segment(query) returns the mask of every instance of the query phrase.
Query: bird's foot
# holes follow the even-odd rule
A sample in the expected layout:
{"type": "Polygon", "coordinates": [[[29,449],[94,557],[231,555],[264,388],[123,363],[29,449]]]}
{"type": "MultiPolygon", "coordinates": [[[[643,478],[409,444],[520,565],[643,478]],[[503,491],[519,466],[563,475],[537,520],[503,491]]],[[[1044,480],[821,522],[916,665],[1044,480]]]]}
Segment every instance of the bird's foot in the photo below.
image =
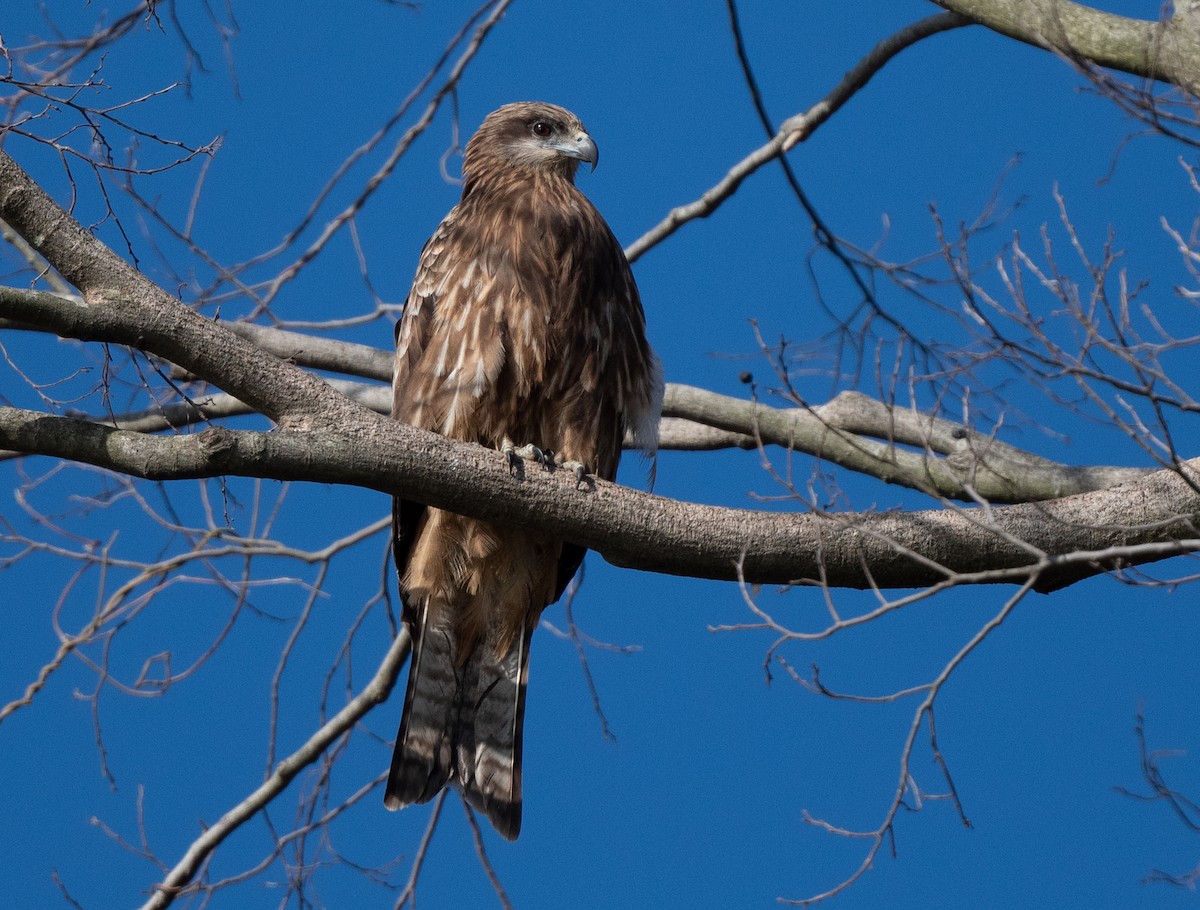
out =
{"type": "Polygon", "coordinates": [[[594,486],[594,482],[590,478],[586,468],[582,463],[575,461],[566,461],[557,466],[571,472],[575,476],[576,482],[575,488],[578,490],[583,484],[587,483],[589,487],[594,486]]]}
{"type": "Polygon", "coordinates": [[[553,470],[555,466],[553,451],[544,450],[531,443],[518,447],[506,436],[500,448],[506,459],[510,476],[524,477],[524,465],[526,461],[536,462],[542,466],[543,470],[553,470]]]}
{"type": "Polygon", "coordinates": [[[509,438],[505,436],[500,449],[506,460],[510,476],[525,479],[525,462],[536,462],[547,472],[561,469],[571,472],[575,477],[577,489],[586,484],[590,487],[595,486],[584,464],[577,461],[569,460],[560,463],[556,461],[555,453],[549,449],[543,449],[531,443],[518,447],[509,438]]]}

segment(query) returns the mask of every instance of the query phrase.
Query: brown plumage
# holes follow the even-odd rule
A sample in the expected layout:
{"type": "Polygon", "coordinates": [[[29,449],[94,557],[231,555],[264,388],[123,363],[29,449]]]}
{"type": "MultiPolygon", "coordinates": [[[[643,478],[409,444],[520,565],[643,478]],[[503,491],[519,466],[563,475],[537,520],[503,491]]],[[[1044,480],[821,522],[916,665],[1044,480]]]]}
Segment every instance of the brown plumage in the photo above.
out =
{"type": "MultiPolygon", "coordinates": [[[[661,368],[645,337],[644,315],[629,264],[605,221],[573,183],[579,161],[597,164],[597,148],[573,113],[551,104],[526,102],[504,106],[487,117],[465,149],[463,197],[425,245],[397,333],[392,417],[452,438],[499,449],[531,443],[608,480],[615,476],[626,429],[641,448],[654,448],[662,394],[661,368]]],[[[584,549],[537,530],[510,530],[398,498],[394,503],[394,547],[406,623],[414,640],[408,688],[385,797],[388,809],[429,800],[449,781],[508,839],[516,839],[521,824],[521,744],[530,637],[544,607],[558,599],[584,557],[584,549]]]]}

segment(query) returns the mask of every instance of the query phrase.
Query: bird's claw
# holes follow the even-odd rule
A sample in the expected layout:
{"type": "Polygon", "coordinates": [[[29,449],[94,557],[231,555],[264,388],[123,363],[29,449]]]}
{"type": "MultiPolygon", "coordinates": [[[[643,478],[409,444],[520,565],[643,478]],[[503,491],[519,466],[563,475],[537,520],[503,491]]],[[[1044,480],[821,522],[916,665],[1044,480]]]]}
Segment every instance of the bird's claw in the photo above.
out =
{"type": "Polygon", "coordinates": [[[501,447],[501,452],[505,457],[508,468],[509,476],[515,476],[519,471],[523,474],[523,464],[519,455],[517,455],[515,447],[510,441],[506,439],[501,447]]]}
{"type": "Polygon", "coordinates": [[[524,480],[525,462],[537,462],[544,471],[550,472],[560,468],[569,471],[575,476],[577,490],[586,483],[589,487],[595,486],[586,468],[581,462],[570,460],[558,463],[554,452],[549,449],[542,449],[532,443],[517,447],[510,439],[505,438],[501,446],[501,452],[505,456],[510,476],[514,476],[524,480]]]}
{"type": "Polygon", "coordinates": [[[563,469],[570,471],[574,474],[576,481],[575,488],[578,490],[584,483],[588,481],[589,476],[586,468],[582,463],[575,461],[567,461],[558,466],[563,469]]]}
{"type": "Polygon", "coordinates": [[[553,454],[550,450],[543,450],[532,444],[528,444],[516,450],[516,454],[526,461],[535,461],[545,469],[552,469],[554,465],[553,454]]]}
{"type": "Polygon", "coordinates": [[[553,470],[555,466],[553,451],[542,449],[532,443],[519,447],[506,438],[501,447],[501,452],[505,456],[510,476],[524,477],[524,465],[526,461],[537,462],[545,470],[553,470]]]}

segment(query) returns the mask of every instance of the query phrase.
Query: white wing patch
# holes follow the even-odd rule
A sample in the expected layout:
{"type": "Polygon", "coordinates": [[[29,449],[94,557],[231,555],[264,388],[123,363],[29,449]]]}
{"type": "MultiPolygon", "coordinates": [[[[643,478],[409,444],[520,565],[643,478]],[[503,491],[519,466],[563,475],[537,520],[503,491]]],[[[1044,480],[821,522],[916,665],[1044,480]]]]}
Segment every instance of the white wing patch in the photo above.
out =
{"type": "Polygon", "coordinates": [[[649,358],[647,373],[649,380],[649,400],[644,410],[632,410],[629,416],[630,430],[634,447],[642,450],[648,455],[656,454],[659,437],[659,429],[664,393],[664,381],[661,361],[655,352],[648,348],[649,358]]]}

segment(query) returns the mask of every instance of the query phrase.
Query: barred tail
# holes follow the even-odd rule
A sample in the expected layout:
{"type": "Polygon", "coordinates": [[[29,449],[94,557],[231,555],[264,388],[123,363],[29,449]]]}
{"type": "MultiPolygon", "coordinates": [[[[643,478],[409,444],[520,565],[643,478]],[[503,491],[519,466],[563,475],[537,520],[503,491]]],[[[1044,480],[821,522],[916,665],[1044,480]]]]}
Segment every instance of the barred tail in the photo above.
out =
{"type": "Polygon", "coordinates": [[[464,666],[455,672],[456,641],[451,630],[433,628],[417,631],[402,718],[385,793],[385,807],[392,809],[429,801],[448,783],[460,790],[469,804],[485,815],[498,832],[508,840],[516,840],[521,827],[521,770],[522,736],[531,628],[524,629],[501,659],[487,641],[474,649],[464,666]]]}
{"type": "Polygon", "coordinates": [[[531,624],[527,623],[523,634],[517,636],[504,656],[498,659],[489,644],[477,648],[465,667],[460,715],[455,746],[457,782],[468,803],[485,815],[500,834],[508,840],[515,840],[520,832],[522,808],[522,742],[531,624]]]}
{"type": "Polygon", "coordinates": [[[453,630],[427,626],[425,611],[413,631],[414,637],[406,697],[385,793],[385,806],[392,811],[411,804],[428,802],[441,790],[453,773],[453,740],[457,714],[459,682],[455,669],[456,643],[453,630]]]}

